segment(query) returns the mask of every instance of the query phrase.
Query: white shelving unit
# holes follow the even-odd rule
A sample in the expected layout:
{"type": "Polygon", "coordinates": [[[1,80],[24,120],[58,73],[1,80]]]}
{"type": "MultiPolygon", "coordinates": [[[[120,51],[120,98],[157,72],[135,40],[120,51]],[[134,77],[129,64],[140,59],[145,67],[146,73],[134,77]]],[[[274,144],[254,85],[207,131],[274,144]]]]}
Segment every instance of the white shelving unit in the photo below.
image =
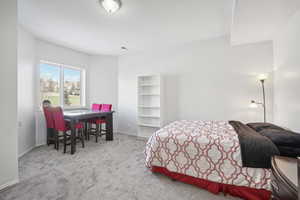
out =
{"type": "Polygon", "coordinates": [[[143,137],[148,137],[152,135],[155,131],[161,127],[163,123],[162,110],[162,79],[160,75],[147,75],[145,76],[138,76],[138,120],[137,118],[138,124],[138,136],[143,137]]]}

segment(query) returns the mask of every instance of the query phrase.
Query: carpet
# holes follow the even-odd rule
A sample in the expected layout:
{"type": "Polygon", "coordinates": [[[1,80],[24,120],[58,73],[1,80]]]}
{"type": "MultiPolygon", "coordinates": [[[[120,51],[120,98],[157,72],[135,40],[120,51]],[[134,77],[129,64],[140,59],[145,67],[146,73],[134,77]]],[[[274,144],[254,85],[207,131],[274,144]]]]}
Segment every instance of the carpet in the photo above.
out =
{"type": "Polygon", "coordinates": [[[146,141],[130,136],[120,134],[116,134],[114,141],[107,141],[103,138],[100,139],[99,143],[95,143],[93,138],[88,142],[86,142],[86,147],[82,149],[80,144],[77,145],[77,152],[73,155],[62,153],[62,146],[59,152],[54,150],[53,146],[44,146],[36,148],[19,159],[19,170],[20,182],[14,186],[0,192],[0,200],[205,200],[238,199],[229,196],[219,195],[215,195],[196,187],[179,182],[176,182],[162,175],[152,173],[144,164],[144,156],[143,152],[146,141]]]}

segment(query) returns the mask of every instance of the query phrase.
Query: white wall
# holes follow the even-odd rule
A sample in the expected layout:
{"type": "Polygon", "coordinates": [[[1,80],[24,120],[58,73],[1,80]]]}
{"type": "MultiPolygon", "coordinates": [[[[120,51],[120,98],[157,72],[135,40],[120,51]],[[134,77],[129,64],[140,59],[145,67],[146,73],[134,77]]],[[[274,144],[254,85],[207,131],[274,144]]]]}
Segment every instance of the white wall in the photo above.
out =
{"type": "MultiPolygon", "coordinates": [[[[18,52],[18,72],[19,88],[18,92],[19,96],[18,100],[19,122],[19,155],[22,155],[35,146],[44,145],[46,141],[46,129],[43,115],[38,106],[38,83],[39,79],[38,66],[39,61],[42,60],[63,64],[81,67],[86,69],[86,101],[88,107],[92,102],[113,103],[113,109],[117,112],[118,102],[118,61],[117,57],[111,56],[93,56],[67,48],[34,38],[32,34],[20,27],[18,37],[19,37],[18,52]]],[[[117,114],[115,114],[115,129],[117,126],[117,114]]]]}
{"type": "Polygon", "coordinates": [[[87,73],[89,77],[87,81],[88,95],[89,93],[88,99],[88,103],[89,107],[92,103],[105,103],[113,105],[113,110],[116,111],[114,118],[114,124],[115,130],[117,127],[117,123],[118,101],[118,58],[114,56],[90,56],[90,63],[89,68],[87,73]]]}
{"type": "MultiPolygon", "coordinates": [[[[89,55],[85,53],[74,50],[51,43],[41,40],[37,39],[36,46],[36,59],[37,57],[36,63],[39,64],[40,61],[47,61],[60,64],[68,65],[85,69],[88,69],[89,65],[89,55]]],[[[87,92],[89,91],[85,91],[86,93],[86,97],[85,101],[87,101],[88,94],[87,92]]],[[[39,71],[38,69],[37,71],[37,77],[39,77],[39,71]]],[[[36,85],[40,85],[39,84],[38,80],[36,85]]],[[[86,79],[88,79],[88,75],[87,74],[86,79]]],[[[37,64],[37,69],[39,68],[37,64]]],[[[38,95],[36,99],[40,98],[38,97],[38,95]]]]}
{"type": "Polygon", "coordinates": [[[23,155],[34,147],[35,147],[35,105],[36,101],[35,96],[35,77],[36,69],[35,71],[36,63],[36,56],[35,45],[36,41],[32,34],[29,33],[19,26],[18,29],[18,126],[18,152],[19,156],[23,155]]]}
{"type": "MultiPolygon", "coordinates": [[[[196,42],[163,50],[160,49],[133,55],[124,55],[119,58],[119,131],[129,134],[136,134],[137,130],[136,122],[137,108],[137,75],[152,74],[163,74],[165,81],[165,112],[167,122],[178,119],[213,120],[224,120],[233,119],[245,121],[262,121],[262,110],[253,110],[249,108],[249,103],[251,99],[260,100],[261,91],[260,84],[256,79],[256,74],[261,73],[272,72],[273,55],[272,54],[272,43],[268,42],[249,45],[231,47],[228,38],[224,37],[205,41],[196,42]]],[[[268,113],[268,120],[272,122],[273,118],[272,110],[273,108],[272,101],[272,79],[266,83],[267,89],[268,113]]]]}
{"type": "MultiPolygon", "coordinates": [[[[36,64],[37,62],[36,69],[36,77],[39,77],[38,63],[42,60],[56,63],[74,66],[84,68],[88,71],[89,63],[89,55],[84,53],[60,46],[44,41],[37,39],[36,42],[36,64]]],[[[46,126],[43,114],[39,108],[38,102],[36,105],[35,113],[36,117],[36,144],[37,146],[46,144],[46,126]]],[[[39,99],[38,92],[38,87],[35,88],[36,93],[35,98],[37,100],[39,99]]],[[[35,85],[39,86],[38,78],[35,85]]],[[[87,90],[86,92],[86,97],[88,97],[87,90]]],[[[89,78],[87,75],[86,77],[87,81],[89,78]]]]}
{"type": "Polygon", "coordinates": [[[84,53],[74,50],[60,46],[44,41],[40,40],[37,40],[37,57],[38,61],[43,60],[61,64],[70,65],[78,67],[87,68],[89,63],[89,55],[85,53],[84,53]]]}
{"type": "Polygon", "coordinates": [[[274,38],[274,36],[288,20],[300,7],[300,0],[235,0],[235,3],[233,11],[231,29],[231,44],[239,44],[252,43],[266,41],[272,41],[274,38]]]}
{"type": "Polygon", "coordinates": [[[289,128],[299,132],[300,130],[299,116],[300,114],[300,95],[299,91],[300,81],[300,54],[299,56],[300,48],[300,37],[299,39],[300,31],[300,11],[299,11],[291,18],[286,26],[281,28],[280,33],[277,37],[274,42],[274,62],[275,68],[274,91],[274,103],[275,123],[289,128]]]}
{"type": "MultiPolygon", "coordinates": [[[[86,69],[86,105],[89,106],[93,103],[113,103],[113,109],[117,112],[118,104],[118,61],[117,57],[111,56],[94,56],[79,52],[63,47],[52,44],[41,40],[37,40],[36,49],[37,58],[36,62],[37,64],[40,60],[44,60],[57,63],[81,67],[86,69]]],[[[36,115],[37,117],[37,145],[41,145],[45,144],[46,137],[45,124],[42,113],[37,109],[36,115]]],[[[117,114],[115,114],[114,119],[114,127],[117,128],[117,114]]]]}
{"type": "Polygon", "coordinates": [[[0,101],[0,108],[1,112],[0,119],[0,138],[1,136],[0,145],[0,189],[15,183],[18,181],[18,171],[17,148],[17,0],[2,0],[0,3],[0,23],[1,25],[0,32],[0,92],[1,96],[0,101]]]}

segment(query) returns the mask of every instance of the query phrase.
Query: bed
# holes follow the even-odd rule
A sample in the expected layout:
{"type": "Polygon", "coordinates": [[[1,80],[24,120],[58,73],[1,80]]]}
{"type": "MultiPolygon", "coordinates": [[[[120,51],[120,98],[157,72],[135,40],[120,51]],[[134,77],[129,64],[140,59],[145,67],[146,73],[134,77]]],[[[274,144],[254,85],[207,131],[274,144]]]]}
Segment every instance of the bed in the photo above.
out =
{"type": "Polygon", "coordinates": [[[228,194],[250,200],[261,200],[270,199],[271,195],[271,172],[269,168],[269,163],[272,155],[279,154],[278,150],[274,144],[265,137],[260,135],[248,126],[238,122],[233,123],[228,121],[194,121],[183,120],[173,122],[154,133],[148,140],[145,151],[146,161],[146,166],[154,172],[160,173],[168,176],[173,179],[198,186],[216,194],[221,193],[228,194]],[[251,132],[249,135],[247,131],[251,132]]]}

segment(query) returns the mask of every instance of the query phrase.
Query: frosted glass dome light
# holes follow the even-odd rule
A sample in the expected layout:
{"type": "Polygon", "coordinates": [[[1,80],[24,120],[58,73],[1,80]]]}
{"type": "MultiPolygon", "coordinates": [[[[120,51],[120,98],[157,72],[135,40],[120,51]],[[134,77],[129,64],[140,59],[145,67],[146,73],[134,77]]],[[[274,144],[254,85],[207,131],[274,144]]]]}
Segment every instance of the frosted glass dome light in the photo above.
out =
{"type": "Polygon", "coordinates": [[[120,9],[121,5],[121,1],[119,0],[100,0],[100,2],[104,9],[109,13],[114,13],[120,9]]]}

